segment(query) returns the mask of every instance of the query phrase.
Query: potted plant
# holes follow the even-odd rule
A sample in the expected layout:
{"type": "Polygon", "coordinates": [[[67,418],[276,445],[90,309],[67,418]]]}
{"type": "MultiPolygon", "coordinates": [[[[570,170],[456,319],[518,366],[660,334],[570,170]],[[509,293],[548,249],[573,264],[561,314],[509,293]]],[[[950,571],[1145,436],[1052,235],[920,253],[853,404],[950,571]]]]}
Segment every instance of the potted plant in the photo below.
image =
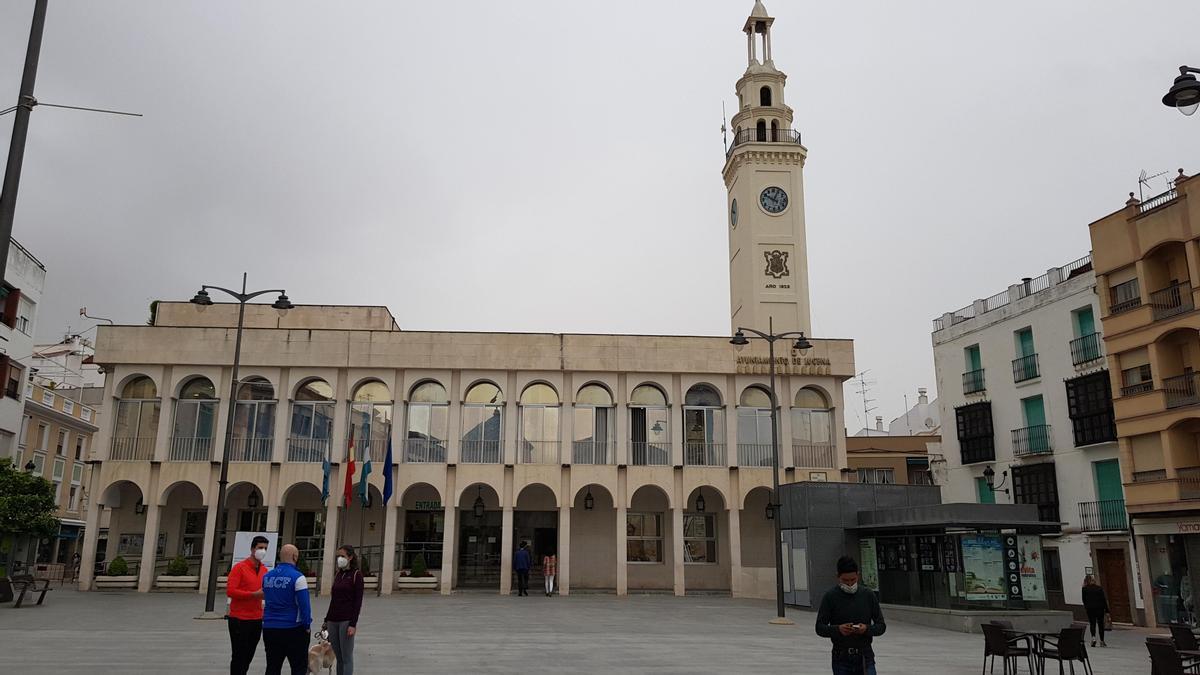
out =
{"type": "Polygon", "coordinates": [[[397,587],[401,589],[416,590],[436,590],[439,579],[429,572],[424,556],[419,552],[413,559],[407,574],[401,574],[397,579],[397,587]]]}
{"type": "Polygon", "coordinates": [[[95,580],[97,589],[136,589],[138,579],[136,575],[130,574],[128,562],[121,556],[117,556],[109,563],[104,575],[97,576],[95,580]]]}
{"type": "Polygon", "coordinates": [[[156,577],[156,587],[166,589],[175,589],[194,590],[199,587],[199,575],[189,575],[190,567],[186,558],[178,554],[168,565],[164,573],[156,577]]]}

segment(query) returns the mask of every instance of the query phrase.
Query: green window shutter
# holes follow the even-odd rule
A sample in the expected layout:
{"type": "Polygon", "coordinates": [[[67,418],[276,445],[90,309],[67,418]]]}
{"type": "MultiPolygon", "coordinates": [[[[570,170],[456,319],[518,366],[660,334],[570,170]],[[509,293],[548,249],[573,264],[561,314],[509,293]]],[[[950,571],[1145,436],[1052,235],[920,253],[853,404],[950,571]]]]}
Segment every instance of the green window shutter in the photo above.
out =
{"type": "Polygon", "coordinates": [[[970,372],[981,370],[981,357],[979,345],[973,345],[966,348],[967,371],[970,372]]]}
{"type": "Polygon", "coordinates": [[[1018,333],[1019,357],[1026,357],[1035,354],[1035,350],[1032,329],[1024,329],[1018,333]]]}
{"type": "Polygon", "coordinates": [[[993,489],[989,487],[985,479],[981,477],[976,477],[976,482],[978,501],[981,504],[995,504],[995,494],[993,489]]]}
{"type": "Polygon", "coordinates": [[[1104,461],[1093,462],[1097,500],[1099,501],[1123,500],[1122,484],[1118,460],[1112,459],[1104,461]]]}
{"type": "Polygon", "coordinates": [[[1091,307],[1087,307],[1075,313],[1077,337],[1082,337],[1090,335],[1096,332],[1093,311],[1091,307]]]}

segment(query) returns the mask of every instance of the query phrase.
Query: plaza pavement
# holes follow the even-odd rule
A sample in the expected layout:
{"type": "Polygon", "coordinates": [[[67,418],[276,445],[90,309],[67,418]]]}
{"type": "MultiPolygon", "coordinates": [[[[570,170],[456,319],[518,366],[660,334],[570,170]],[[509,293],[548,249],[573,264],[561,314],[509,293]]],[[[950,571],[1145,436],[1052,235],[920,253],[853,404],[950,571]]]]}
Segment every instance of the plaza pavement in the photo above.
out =
{"type": "MultiPolygon", "coordinates": [[[[814,613],[789,609],[796,626],[767,625],[774,612],[774,603],[718,597],[575,595],[568,597],[503,597],[488,593],[464,593],[446,597],[435,595],[368,596],[364,601],[355,660],[358,673],[529,673],[533,672],[774,673],[828,673],[828,643],[813,634],[814,613]]],[[[177,593],[81,593],[65,589],[52,591],[45,606],[14,609],[9,603],[0,607],[0,672],[22,675],[45,673],[228,673],[228,642],[224,621],[195,621],[203,606],[203,596],[177,593]]],[[[957,633],[892,622],[876,644],[880,674],[979,674],[983,636],[957,633]]],[[[1142,629],[1115,631],[1108,649],[1090,649],[1096,674],[1149,672],[1142,629]]],[[[328,603],[326,598],[317,598],[314,609],[317,625],[328,603]]],[[[251,673],[263,673],[264,663],[261,644],[251,673]]]]}

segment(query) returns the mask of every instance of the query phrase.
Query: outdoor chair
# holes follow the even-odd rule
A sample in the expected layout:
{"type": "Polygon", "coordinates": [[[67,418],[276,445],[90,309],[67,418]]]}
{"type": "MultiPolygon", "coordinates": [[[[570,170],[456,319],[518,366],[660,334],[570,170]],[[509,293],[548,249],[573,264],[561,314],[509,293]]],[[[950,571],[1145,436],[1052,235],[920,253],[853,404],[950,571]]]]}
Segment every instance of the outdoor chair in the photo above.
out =
{"type": "MultiPolygon", "coordinates": [[[[1190,652],[1200,651],[1200,643],[1188,625],[1173,622],[1169,627],[1171,635],[1171,640],[1177,652],[1192,651],[1190,652]]],[[[1200,664],[1200,657],[1194,656],[1186,656],[1179,654],[1183,669],[1195,672],[1200,664]]]]}
{"type": "Polygon", "coordinates": [[[1084,629],[1075,625],[1062,629],[1057,638],[1051,637],[1043,638],[1044,644],[1038,655],[1040,672],[1045,673],[1045,663],[1047,659],[1058,661],[1060,675],[1064,672],[1064,664],[1068,665],[1072,675],[1075,673],[1073,665],[1075,661],[1079,661],[1083,664],[1085,673],[1089,675],[1093,674],[1084,642],[1084,629]]]}
{"type": "Polygon", "coordinates": [[[1152,666],[1151,675],[1185,675],[1185,670],[1182,658],[1172,643],[1164,641],[1147,638],[1146,643],[1152,666]]]}
{"type": "Polygon", "coordinates": [[[42,605],[47,594],[50,590],[50,581],[47,579],[36,579],[30,575],[13,576],[9,580],[11,585],[12,593],[15,598],[14,608],[20,608],[24,601],[27,592],[31,594],[40,592],[36,604],[42,605]]]}
{"type": "Polygon", "coordinates": [[[1014,626],[1011,621],[1003,620],[992,620],[988,622],[992,625],[998,626],[1006,630],[1012,630],[1014,626]]]}
{"type": "Polygon", "coordinates": [[[1019,658],[1026,658],[1030,674],[1036,672],[1034,668],[1033,653],[1027,637],[1023,636],[1015,637],[1009,637],[1004,628],[993,623],[983,623],[981,627],[985,640],[985,648],[983,668],[980,674],[988,672],[988,658],[991,657],[991,671],[994,672],[994,658],[999,655],[1003,660],[1003,669],[1004,675],[1015,675],[1018,669],[1019,658]]]}

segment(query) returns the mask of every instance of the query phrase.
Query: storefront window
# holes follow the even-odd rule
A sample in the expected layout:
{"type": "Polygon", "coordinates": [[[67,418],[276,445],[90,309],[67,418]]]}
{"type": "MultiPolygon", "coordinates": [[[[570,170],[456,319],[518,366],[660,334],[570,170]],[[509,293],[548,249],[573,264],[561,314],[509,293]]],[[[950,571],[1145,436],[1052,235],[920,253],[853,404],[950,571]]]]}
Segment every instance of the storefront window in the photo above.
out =
{"type": "Polygon", "coordinates": [[[1145,536],[1149,563],[1155,614],[1160,625],[1180,622],[1196,626],[1196,600],[1189,575],[1188,536],[1163,534],[1145,536]]]}

